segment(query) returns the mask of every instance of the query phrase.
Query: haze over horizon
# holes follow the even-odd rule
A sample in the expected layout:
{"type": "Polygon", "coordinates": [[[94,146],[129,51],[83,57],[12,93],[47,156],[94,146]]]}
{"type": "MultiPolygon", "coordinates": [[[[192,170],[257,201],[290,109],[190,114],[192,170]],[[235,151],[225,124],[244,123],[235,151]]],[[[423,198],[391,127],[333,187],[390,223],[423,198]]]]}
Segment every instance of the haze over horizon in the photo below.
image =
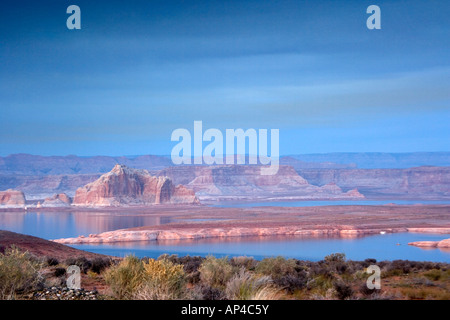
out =
{"type": "Polygon", "coordinates": [[[7,0],[0,3],[0,84],[0,156],[19,153],[50,155],[169,155],[175,143],[170,141],[172,130],[184,127],[192,132],[194,120],[202,120],[205,128],[280,129],[280,155],[344,152],[450,152],[450,146],[450,39],[450,5],[448,1],[403,0],[394,2],[377,0],[382,16],[382,30],[368,30],[366,9],[374,1],[270,1],[266,0],[240,1],[115,1],[17,1],[7,0]],[[71,3],[81,7],[81,30],[68,30],[66,9],[71,3]]]}

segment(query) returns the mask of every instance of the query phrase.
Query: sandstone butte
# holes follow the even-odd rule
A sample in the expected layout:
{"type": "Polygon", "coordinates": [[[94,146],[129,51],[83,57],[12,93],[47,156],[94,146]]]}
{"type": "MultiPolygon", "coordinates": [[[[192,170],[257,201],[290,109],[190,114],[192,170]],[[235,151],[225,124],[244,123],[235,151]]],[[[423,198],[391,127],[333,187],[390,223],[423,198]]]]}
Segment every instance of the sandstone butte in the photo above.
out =
{"type": "Polygon", "coordinates": [[[60,194],[55,194],[54,196],[46,198],[42,204],[42,207],[54,207],[69,206],[72,204],[72,200],[67,194],[63,193],[58,193],[60,194]]]}
{"type": "Polygon", "coordinates": [[[153,176],[146,170],[129,168],[124,165],[117,164],[111,171],[101,176],[95,181],[77,189],[73,202],[74,206],[90,206],[94,207],[103,206],[121,206],[138,205],[161,204],[165,203],[172,204],[198,204],[199,202],[195,195],[194,191],[180,185],[175,186],[171,179],[167,177],[157,177],[153,176]]]}
{"type": "Polygon", "coordinates": [[[410,245],[425,248],[450,248],[450,237],[449,239],[445,239],[440,241],[421,241],[407,243],[410,245]]]}
{"type": "Polygon", "coordinates": [[[25,206],[25,196],[23,192],[15,190],[9,189],[5,191],[0,191],[0,206],[4,207],[13,208],[20,208],[25,206]]]}

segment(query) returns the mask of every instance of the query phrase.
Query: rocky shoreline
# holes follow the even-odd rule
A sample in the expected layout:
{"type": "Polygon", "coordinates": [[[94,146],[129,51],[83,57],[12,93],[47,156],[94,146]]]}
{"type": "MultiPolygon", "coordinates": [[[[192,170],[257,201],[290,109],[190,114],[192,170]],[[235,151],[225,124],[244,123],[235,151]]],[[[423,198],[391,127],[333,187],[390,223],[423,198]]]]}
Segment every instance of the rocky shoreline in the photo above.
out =
{"type": "MultiPolygon", "coordinates": [[[[347,238],[354,238],[361,236],[373,234],[407,232],[432,233],[439,233],[446,234],[450,233],[450,228],[375,228],[359,229],[348,226],[337,226],[333,228],[313,229],[306,229],[296,226],[286,226],[282,227],[247,228],[243,227],[217,228],[192,228],[165,230],[130,230],[124,229],[100,233],[101,234],[92,234],[87,237],[81,236],[74,238],[67,238],[52,240],[61,244],[95,244],[140,241],[177,240],[214,238],[241,237],[252,236],[337,236],[347,238]]],[[[412,245],[421,246],[416,244],[410,243],[412,245]]],[[[449,241],[446,245],[450,245],[449,241]]]]}
{"type": "Polygon", "coordinates": [[[425,248],[450,248],[450,237],[449,239],[445,239],[440,241],[421,241],[407,243],[410,245],[425,248]]]}

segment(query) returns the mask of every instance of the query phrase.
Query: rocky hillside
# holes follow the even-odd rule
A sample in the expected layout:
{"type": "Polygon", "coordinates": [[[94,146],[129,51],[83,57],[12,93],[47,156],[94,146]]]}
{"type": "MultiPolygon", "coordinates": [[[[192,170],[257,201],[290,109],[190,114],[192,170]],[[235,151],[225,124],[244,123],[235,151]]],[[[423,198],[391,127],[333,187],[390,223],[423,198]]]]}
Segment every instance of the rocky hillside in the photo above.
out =
{"type": "Polygon", "coordinates": [[[129,168],[124,165],[115,165],[111,171],[103,175],[97,180],[82,187],[77,190],[73,201],[73,205],[84,206],[110,206],[133,205],[141,205],[171,203],[193,204],[198,203],[194,191],[188,189],[181,185],[175,185],[172,180],[166,177],[157,177],[153,176],[146,170],[129,168]]]}

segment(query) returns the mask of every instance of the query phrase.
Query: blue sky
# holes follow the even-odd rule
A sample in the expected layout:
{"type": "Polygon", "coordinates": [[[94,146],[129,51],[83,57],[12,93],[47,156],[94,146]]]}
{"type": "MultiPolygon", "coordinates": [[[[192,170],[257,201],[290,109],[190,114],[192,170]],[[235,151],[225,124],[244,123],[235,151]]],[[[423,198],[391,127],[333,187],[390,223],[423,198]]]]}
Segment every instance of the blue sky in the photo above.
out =
{"type": "Polygon", "coordinates": [[[280,154],[340,152],[383,152],[450,151],[450,2],[445,0],[353,1],[131,1],[7,1],[0,2],[0,155],[27,153],[46,155],[99,155],[169,154],[175,143],[170,141],[171,132],[179,127],[193,131],[193,120],[202,120],[204,128],[272,128],[280,130],[280,154]],[[81,7],[82,30],[68,30],[66,8],[73,3],[81,7]],[[373,3],[381,7],[382,30],[368,30],[366,8],[373,3]]]}

